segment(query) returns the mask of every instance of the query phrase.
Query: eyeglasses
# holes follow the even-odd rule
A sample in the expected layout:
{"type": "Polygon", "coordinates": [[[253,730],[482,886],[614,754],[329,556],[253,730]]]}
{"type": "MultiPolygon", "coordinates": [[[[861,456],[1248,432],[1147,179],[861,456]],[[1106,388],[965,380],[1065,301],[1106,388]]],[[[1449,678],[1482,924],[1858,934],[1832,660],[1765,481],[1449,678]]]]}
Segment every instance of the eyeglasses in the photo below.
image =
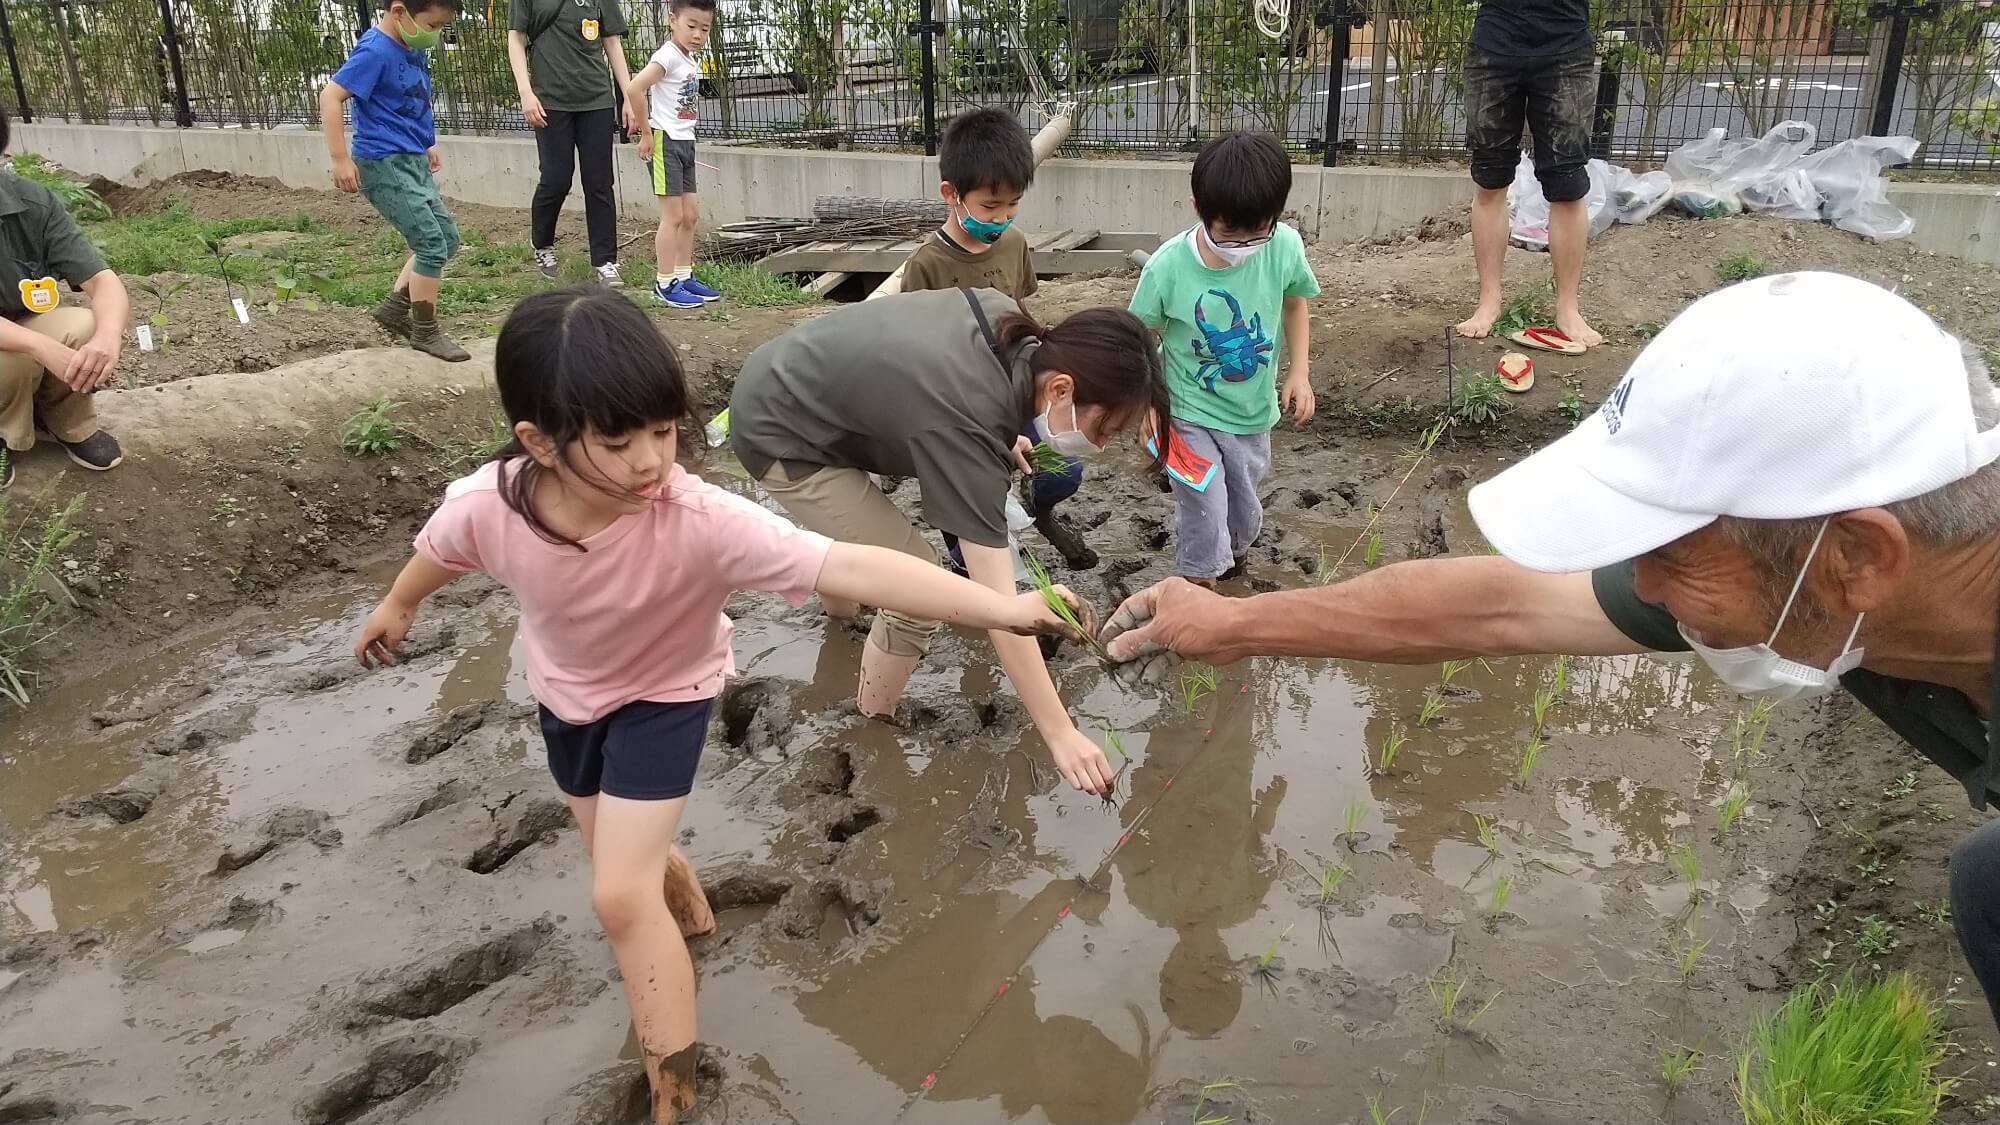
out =
{"type": "Polygon", "coordinates": [[[1270,243],[1272,236],[1269,232],[1264,235],[1248,239],[1242,239],[1222,240],[1209,237],[1210,244],[1219,249],[1238,249],[1258,247],[1270,243]]]}

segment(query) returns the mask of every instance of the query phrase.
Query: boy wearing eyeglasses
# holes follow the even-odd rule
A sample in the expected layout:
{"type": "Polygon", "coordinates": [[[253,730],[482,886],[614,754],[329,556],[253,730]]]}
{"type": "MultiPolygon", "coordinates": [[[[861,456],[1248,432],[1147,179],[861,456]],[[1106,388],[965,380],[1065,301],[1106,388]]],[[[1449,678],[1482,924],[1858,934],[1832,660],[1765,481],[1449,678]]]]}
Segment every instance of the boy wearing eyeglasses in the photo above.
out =
{"type": "Polygon", "coordinates": [[[1191,173],[1193,204],[1200,222],[1163,245],[1146,264],[1129,308],[1159,334],[1172,401],[1172,441],[1166,466],[1176,499],[1176,545],[1179,574],[1203,586],[1240,575],[1263,522],[1258,489],[1270,467],[1270,432],[1284,411],[1301,427],[1315,414],[1315,397],[1309,381],[1309,299],[1320,292],[1297,231],[1280,220],[1293,182],[1289,159],[1281,143],[1267,134],[1243,132],[1216,138],[1199,153],[1191,173]]]}

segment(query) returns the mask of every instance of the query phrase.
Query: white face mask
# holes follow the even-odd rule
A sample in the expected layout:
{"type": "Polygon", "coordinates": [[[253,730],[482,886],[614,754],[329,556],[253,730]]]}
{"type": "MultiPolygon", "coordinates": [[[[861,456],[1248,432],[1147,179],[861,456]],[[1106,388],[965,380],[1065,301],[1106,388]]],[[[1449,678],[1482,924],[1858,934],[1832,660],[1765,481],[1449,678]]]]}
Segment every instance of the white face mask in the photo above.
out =
{"type": "Polygon", "coordinates": [[[1828,522],[1823,522],[1767,642],[1742,648],[1718,649],[1704,645],[1683,626],[1678,627],[1681,636],[1726,685],[1741,693],[1779,700],[1805,699],[1825,695],[1838,687],[1840,677],[1862,664],[1864,649],[1853,647],[1865,614],[1858,616],[1840,655],[1824,670],[1783,657],[1771,647],[1778,635],[1804,581],[1805,574],[1823,538],[1828,522]]]}
{"type": "Polygon", "coordinates": [[[1104,447],[1090,441],[1079,427],[1075,405],[1073,399],[1070,405],[1071,421],[1067,430],[1057,430],[1050,421],[1054,404],[1053,400],[1035,420],[1036,429],[1053,449],[1065,456],[1081,458],[1101,453],[1104,447]]]}
{"type": "Polygon", "coordinates": [[[1204,225],[1196,228],[1203,243],[1209,252],[1222,260],[1231,268],[1238,266],[1262,250],[1269,241],[1269,237],[1251,246],[1229,247],[1219,246],[1210,238],[1204,225]]]}

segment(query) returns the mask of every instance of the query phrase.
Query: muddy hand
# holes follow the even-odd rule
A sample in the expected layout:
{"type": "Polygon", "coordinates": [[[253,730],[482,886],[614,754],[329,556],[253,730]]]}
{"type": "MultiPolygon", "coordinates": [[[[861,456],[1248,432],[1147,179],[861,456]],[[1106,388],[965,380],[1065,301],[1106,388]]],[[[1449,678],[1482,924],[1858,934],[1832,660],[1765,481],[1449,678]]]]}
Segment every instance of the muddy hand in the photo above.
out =
{"type": "Polygon", "coordinates": [[[1068,605],[1072,614],[1081,627],[1081,631],[1073,627],[1051,608],[1038,591],[1021,596],[1034,598],[1040,610],[1034,633],[1055,635],[1080,644],[1089,645],[1097,630],[1098,622],[1095,609],[1065,585],[1055,583],[1050,589],[1068,605]]]}
{"type": "Polygon", "coordinates": [[[1157,687],[1169,682],[1185,654],[1175,651],[1170,642],[1166,622],[1160,619],[1163,599],[1177,593],[1176,586],[1199,589],[1181,579],[1170,579],[1131,596],[1122,603],[1099,633],[1114,679],[1127,686],[1146,685],[1157,687]]]}
{"type": "Polygon", "coordinates": [[[413,623],[414,612],[384,601],[370,616],[363,626],[354,650],[358,661],[365,667],[394,665],[397,661],[396,653],[413,623]]]}

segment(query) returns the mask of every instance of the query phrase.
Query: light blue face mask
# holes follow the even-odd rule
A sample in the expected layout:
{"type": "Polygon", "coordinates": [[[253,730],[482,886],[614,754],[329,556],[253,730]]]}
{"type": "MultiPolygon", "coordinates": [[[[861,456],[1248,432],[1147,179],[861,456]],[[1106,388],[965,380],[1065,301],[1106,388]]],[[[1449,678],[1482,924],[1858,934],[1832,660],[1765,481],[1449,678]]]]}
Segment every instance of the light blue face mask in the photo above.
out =
{"type": "Polygon", "coordinates": [[[976,219],[961,205],[960,224],[967,234],[979,241],[989,245],[995,243],[1011,225],[1013,218],[997,222],[992,222],[976,219]]]}

